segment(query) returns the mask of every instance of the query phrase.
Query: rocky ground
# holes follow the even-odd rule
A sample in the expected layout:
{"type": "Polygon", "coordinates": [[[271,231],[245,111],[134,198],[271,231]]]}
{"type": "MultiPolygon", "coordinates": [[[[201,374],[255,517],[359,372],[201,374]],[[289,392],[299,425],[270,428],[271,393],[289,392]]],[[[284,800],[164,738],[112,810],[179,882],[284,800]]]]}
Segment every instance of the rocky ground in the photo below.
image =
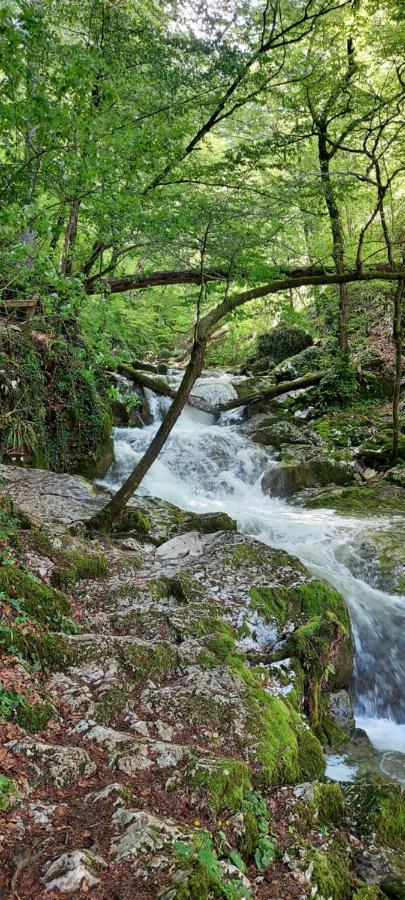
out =
{"type": "Polygon", "coordinates": [[[239,535],[227,516],[190,517],[162,502],[145,501],[132,511],[113,537],[90,540],[79,526],[103,500],[78,478],[3,467],[0,588],[3,606],[0,669],[2,711],[0,765],[1,851],[0,896],[24,899],[90,895],[98,900],[240,898],[403,898],[404,800],[396,784],[360,782],[343,791],[325,779],[323,745],[339,746],[356,737],[348,692],[353,653],[348,614],[340,594],[312,578],[297,559],[239,535]]]}

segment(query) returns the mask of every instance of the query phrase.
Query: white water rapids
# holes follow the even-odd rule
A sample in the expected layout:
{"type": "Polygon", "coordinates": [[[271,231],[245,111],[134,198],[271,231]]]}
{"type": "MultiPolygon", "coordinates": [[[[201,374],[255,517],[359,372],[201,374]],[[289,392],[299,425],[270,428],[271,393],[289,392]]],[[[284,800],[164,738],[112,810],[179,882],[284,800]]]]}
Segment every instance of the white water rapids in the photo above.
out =
{"type": "MultiPolygon", "coordinates": [[[[216,424],[212,416],[187,406],[182,414],[161,454],[142,483],[139,493],[159,497],[194,512],[224,511],[237,520],[239,530],[267,544],[281,548],[300,558],[314,575],[329,582],[344,595],[350,611],[356,650],[356,658],[353,691],[357,724],[366,731],[374,747],[379,751],[381,769],[405,784],[405,597],[387,594],[367,583],[367,571],[363,573],[364,581],[350,572],[350,560],[366,530],[384,528],[388,521],[341,517],[329,510],[314,510],[291,506],[262,492],[261,483],[262,473],[277,464],[267,450],[254,443],[238,430],[235,414],[216,424]]],[[[108,489],[117,490],[148,446],[170,401],[149,393],[149,404],[155,419],[153,424],[143,428],[115,428],[115,461],[103,483],[108,489]]],[[[193,390],[214,405],[237,396],[228,375],[201,378],[193,390]]]]}

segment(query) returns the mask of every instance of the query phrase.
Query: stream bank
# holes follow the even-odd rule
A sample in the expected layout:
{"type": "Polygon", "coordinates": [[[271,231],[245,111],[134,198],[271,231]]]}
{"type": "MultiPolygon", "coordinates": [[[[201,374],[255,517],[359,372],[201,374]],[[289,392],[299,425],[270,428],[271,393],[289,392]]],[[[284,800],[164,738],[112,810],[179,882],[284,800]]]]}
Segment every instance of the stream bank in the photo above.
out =
{"type": "MultiPolygon", "coordinates": [[[[40,883],[40,898],[85,891],[98,898],[234,898],[363,897],[400,897],[403,884],[404,807],[400,784],[403,755],[392,743],[384,716],[390,702],[394,713],[401,684],[380,660],[387,657],[394,602],[400,626],[402,611],[400,595],[386,595],[351,572],[350,555],[370,524],[357,516],[339,516],[328,510],[292,506],[261,491],[262,471],[278,468],[272,452],[247,438],[237,423],[216,424],[201,411],[187,409],[122,525],[111,538],[90,541],[80,535],[80,523],[104,502],[103,496],[77,477],[3,467],[4,487],[25,515],[18,528],[11,569],[26,569],[48,587],[47,603],[63,603],[63,619],[41,612],[44,602],[32,603],[21,639],[12,604],[9,614],[24,671],[36,679],[35,706],[51,705],[44,718],[2,726],[10,788],[7,838],[3,845],[5,891],[15,875],[14,857],[22,853],[25,862],[17,877],[19,897],[28,898],[40,883]],[[356,714],[381,723],[381,733],[391,746],[374,755],[363,735],[355,731],[349,695],[352,659],[350,624],[342,592],[350,608],[357,651],[355,681],[356,714]],[[333,746],[335,774],[342,767],[342,788],[325,778],[322,745],[333,746]],[[353,736],[348,763],[340,752],[353,736]],[[369,675],[366,660],[382,651],[369,675]],[[387,673],[376,690],[375,672],[387,673]],[[370,645],[363,643],[371,622],[370,645]],[[24,847],[39,848],[33,856],[24,847]]],[[[150,395],[150,410],[156,421],[146,428],[116,430],[115,460],[106,485],[115,486],[151,437],[167,402],[150,395]]],[[[234,390],[226,377],[203,380],[202,393],[217,398],[234,390]]],[[[17,574],[6,587],[26,610],[31,587],[17,574]]],[[[18,656],[9,667],[9,684],[22,675],[18,656]]]]}

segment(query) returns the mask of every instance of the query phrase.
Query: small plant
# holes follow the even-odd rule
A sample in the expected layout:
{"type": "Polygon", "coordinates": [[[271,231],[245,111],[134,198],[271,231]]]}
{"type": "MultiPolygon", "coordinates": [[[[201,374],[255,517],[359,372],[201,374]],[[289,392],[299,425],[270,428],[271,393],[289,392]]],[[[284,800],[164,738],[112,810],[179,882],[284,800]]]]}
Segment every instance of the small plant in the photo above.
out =
{"type": "Polygon", "coordinates": [[[217,850],[214,846],[211,835],[201,831],[197,834],[192,843],[187,844],[181,841],[175,842],[174,846],[180,863],[190,863],[190,873],[195,867],[202,872],[212,891],[212,895],[216,897],[222,897],[226,900],[251,900],[251,892],[237,881],[225,877],[219,861],[218,854],[224,855],[245,874],[246,867],[241,857],[237,851],[231,848],[224,833],[219,831],[219,843],[222,850],[217,850]]]}
{"type": "Polygon", "coordinates": [[[16,788],[12,780],[7,777],[3,775],[0,775],[0,810],[6,810],[9,806],[14,795],[15,797],[17,793],[16,788]]]}
{"type": "Polygon", "coordinates": [[[260,872],[264,872],[267,868],[273,864],[276,854],[276,850],[274,842],[268,835],[262,835],[258,838],[254,857],[256,866],[260,872]]]}

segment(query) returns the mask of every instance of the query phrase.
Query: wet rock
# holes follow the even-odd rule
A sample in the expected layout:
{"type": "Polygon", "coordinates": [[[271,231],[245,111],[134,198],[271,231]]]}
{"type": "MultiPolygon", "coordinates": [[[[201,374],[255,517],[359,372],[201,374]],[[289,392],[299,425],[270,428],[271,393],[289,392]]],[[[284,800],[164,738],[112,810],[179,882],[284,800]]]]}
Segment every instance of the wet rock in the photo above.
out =
{"type": "Polygon", "coordinates": [[[283,445],[291,445],[308,443],[318,445],[322,442],[321,438],[314,432],[309,429],[300,427],[290,422],[284,421],[280,421],[269,426],[265,426],[260,428],[252,434],[252,440],[257,443],[267,446],[271,446],[279,451],[283,445]]]}
{"type": "Polygon", "coordinates": [[[4,746],[15,753],[21,753],[34,764],[34,772],[39,775],[43,766],[47,775],[56,785],[61,787],[73,783],[82,775],[88,776],[96,772],[96,766],[91,760],[88,754],[84,749],[78,747],[51,745],[27,738],[22,741],[10,741],[4,746]]]}
{"type": "Polygon", "coordinates": [[[331,508],[342,515],[371,516],[377,516],[397,514],[404,515],[404,493],[403,489],[382,479],[375,482],[343,488],[338,486],[331,486],[325,489],[316,489],[303,493],[301,497],[295,498],[303,505],[309,508],[331,508]]]}
{"type": "Polygon", "coordinates": [[[105,860],[87,850],[78,850],[64,854],[52,863],[48,864],[44,872],[43,879],[49,892],[56,890],[63,893],[67,893],[95,887],[100,881],[98,873],[107,866],[105,860]]]}
{"type": "Polygon", "coordinates": [[[277,497],[289,497],[305,488],[309,488],[319,485],[335,484],[340,485],[348,484],[353,481],[354,469],[350,463],[337,460],[327,456],[316,456],[304,462],[300,461],[283,461],[279,467],[272,468],[263,476],[262,487],[265,492],[277,497]]]}
{"type": "MultiPolygon", "coordinates": [[[[325,708],[324,715],[335,727],[338,731],[350,738],[354,735],[356,728],[351,698],[347,690],[342,690],[325,694],[325,708]]],[[[330,727],[329,742],[332,746],[336,744],[336,732],[330,727]]],[[[341,738],[337,743],[342,743],[341,738]]]]}

